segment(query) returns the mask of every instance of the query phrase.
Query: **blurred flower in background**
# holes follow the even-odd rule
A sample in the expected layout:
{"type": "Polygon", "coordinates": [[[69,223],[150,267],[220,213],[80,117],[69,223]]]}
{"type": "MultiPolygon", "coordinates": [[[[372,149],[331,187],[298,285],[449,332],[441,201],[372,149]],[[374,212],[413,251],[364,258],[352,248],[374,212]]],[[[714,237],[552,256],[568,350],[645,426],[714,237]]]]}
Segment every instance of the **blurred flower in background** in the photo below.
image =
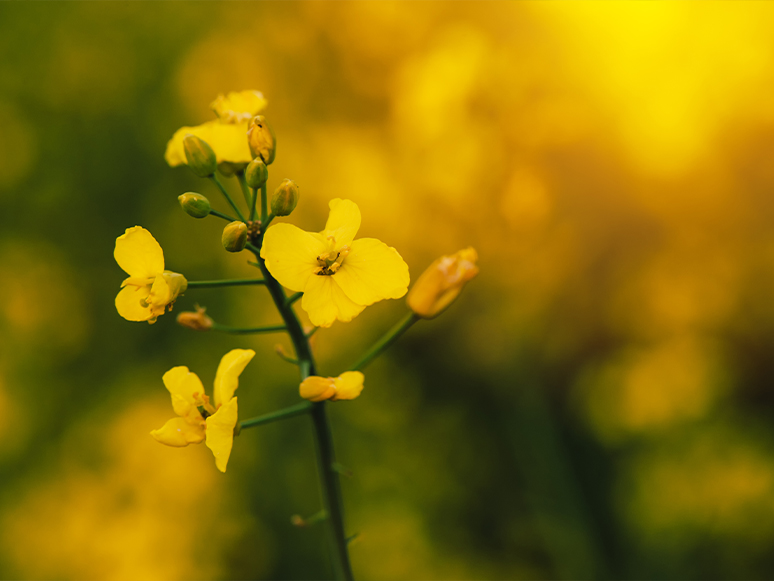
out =
{"type": "MultiPolygon", "coordinates": [[[[179,127],[212,119],[212,96],[257,87],[269,100],[264,113],[278,137],[269,190],[288,177],[304,192],[293,221],[306,231],[318,229],[330,198],[353,199],[365,216],[358,235],[385,240],[400,250],[414,281],[435,258],[473,245],[481,273],[442,318],[418,324],[369,371],[368,388],[355,401],[332,410],[340,459],[354,474],[343,482],[349,529],[361,533],[351,550],[356,577],[372,579],[561,578],[769,578],[772,574],[774,460],[770,353],[774,344],[774,137],[772,5],[765,3],[264,3],[143,4],[4,4],[0,10],[0,281],[1,529],[0,572],[6,578],[156,579],[161,578],[317,578],[328,568],[321,529],[291,527],[290,515],[316,513],[310,427],[300,418],[238,436],[225,476],[215,472],[204,448],[166,449],[146,435],[169,415],[159,377],[174,364],[214,370],[221,354],[233,348],[255,349],[257,358],[240,379],[240,414],[248,417],[298,402],[298,382],[272,351],[275,339],[192,333],[162,316],[152,329],[116,318],[112,302],[120,272],[107,250],[125,229],[140,223],[155,234],[168,262],[192,280],[245,276],[251,268],[219,247],[222,224],[188,218],[174,200],[181,193],[201,190],[216,206],[221,200],[185,169],[166,167],[165,144],[179,127]]],[[[321,377],[335,376],[406,311],[401,301],[376,303],[348,324],[321,330],[315,337],[321,377]]],[[[250,325],[276,324],[262,288],[201,291],[177,299],[181,312],[199,302],[218,323],[250,312],[250,325]]]]}

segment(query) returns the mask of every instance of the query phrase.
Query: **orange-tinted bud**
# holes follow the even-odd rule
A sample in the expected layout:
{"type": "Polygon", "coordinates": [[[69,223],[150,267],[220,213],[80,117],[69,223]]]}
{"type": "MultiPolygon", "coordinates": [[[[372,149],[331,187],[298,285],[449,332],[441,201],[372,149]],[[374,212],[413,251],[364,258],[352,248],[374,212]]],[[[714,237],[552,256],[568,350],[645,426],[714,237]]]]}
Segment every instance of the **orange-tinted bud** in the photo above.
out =
{"type": "Polygon", "coordinates": [[[271,164],[275,157],[276,141],[274,133],[263,115],[258,115],[252,119],[247,133],[250,150],[254,158],[259,158],[267,165],[271,164]]]}
{"type": "Polygon", "coordinates": [[[196,312],[182,312],[178,314],[176,321],[180,325],[193,330],[202,331],[207,331],[211,329],[214,323],[212,319],[205,314],[206,309],[196,305],[196,312]]]}
{"type": "Polygon", "coordinates": [[[422,318],[429,319],[433,318],[445,310],[457,297],[466,283],[476,276],[479,270],[476,264],[477,254],[474,248],[470,247],[449,256],[443,256],[433,262],[418,279],[408,294],[407,299],[408,305],[415,314],[422,318]]]}

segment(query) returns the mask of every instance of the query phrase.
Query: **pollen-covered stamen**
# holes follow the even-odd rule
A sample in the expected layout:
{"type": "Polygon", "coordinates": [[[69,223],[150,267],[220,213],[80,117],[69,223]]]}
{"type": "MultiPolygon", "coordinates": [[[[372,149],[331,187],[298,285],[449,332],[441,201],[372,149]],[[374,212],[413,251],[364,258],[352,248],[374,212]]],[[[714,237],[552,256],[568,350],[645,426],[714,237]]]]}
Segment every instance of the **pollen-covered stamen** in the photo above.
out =
{"type": "Polygon", "coordinates": [[[204,419],[212,415],[217,411],[210,402],[209,396],[202,393],[197,392],[192,395],[194,403],[204,419]]]}
{"type": "Polygon", "coordinates": [[[312,270],[314,274],[322,276],[329,276],[334,274],[340,269],[343,264],[344,260],[350,251],[349,246],[343,246],[337,251],[330,251],[317,256],[317,262],[319,266],[312,270]]]}

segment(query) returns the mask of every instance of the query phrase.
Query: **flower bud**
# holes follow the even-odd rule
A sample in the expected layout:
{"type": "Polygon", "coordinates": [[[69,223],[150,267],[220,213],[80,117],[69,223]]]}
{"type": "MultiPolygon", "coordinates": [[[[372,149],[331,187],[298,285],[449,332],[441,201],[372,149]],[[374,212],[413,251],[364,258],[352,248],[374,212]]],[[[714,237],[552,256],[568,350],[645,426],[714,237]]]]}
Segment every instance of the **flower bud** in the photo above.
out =
{"type": "Polygon", "coordinates": [[[274,132],[268,124],[264,116],[258,115],[252,119],[247,133],[250,150],[254,158],[259,158],[267,165],[271,164],[275,157],[275,152],[276,142],[274,132]]]}
{"type": "Polygon", "coordinates": [[[176,321],[182,326],[193,330],[202,331],[207,331],[211,329],[214,323],[212,319],[205,314],[206,309],[196,305],[196,312],[182,312],[178,314],[176,321]]]}
{"type": "Polygon", "coordinates": [[[247,241],[247,237],[248,229],[246,223],[239,221],[233,221],[224,228],[222,235],[222,243],[225,249],[230,252],[239,252],[244,249],[247,241]]]}
{"type": "Polygon", "coordinates": [[[184,150],[188,166],[198,177],[208,177],[214,174],[217,167],[217,160],[214,152],[207,142],[192,134],[187,134],[183,140],[184,150]]]}
{"type": "Polygon", "coordinates": [[[246,181],[249,187],[256,189],[261,188],[266,182],[268,178],[268,171],[264,162],[260,158],[256,158],[247,165],[245,172],[246,181]]]}
{"type": "Polygon", "coordinates": [[[407,304],[415,314],[422,318],[429,319],[433,318],[445,310],[457,297],[466,283],[477,275],[479,270],[476,264],[477,254],[474,248],[470,247],[450,256],[443,256],[433,262],[418,279],[407,296],[407,304]]]}
{"type": "Polygon", "coordinates": [[[203,218],[209,215],[211,209],[211,205],[206,197],[200,194],[192,192],[188,192],[177,197],[183,210],[189,215],[195,218],[203,218]]]}
{"type": "Polygon", "coordinates": [[[288,216],[295,208],[298,202],[299,192],[298,186],[291,179],[285,179],[275,191],[271,200],[271,212],[276,216],[288,216]]]}

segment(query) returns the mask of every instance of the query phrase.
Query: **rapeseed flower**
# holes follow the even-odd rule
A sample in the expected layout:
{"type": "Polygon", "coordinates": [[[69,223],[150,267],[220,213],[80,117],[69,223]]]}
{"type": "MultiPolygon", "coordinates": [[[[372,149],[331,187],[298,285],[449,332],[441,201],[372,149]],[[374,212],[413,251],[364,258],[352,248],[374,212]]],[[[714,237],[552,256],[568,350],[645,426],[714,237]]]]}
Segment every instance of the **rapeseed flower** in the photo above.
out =
{"type": "Polygon", "coordinates": [[[300,396],[314,402],[329,400],[333,401],[354,399],[359,396],[363,388],[364,376],[361,372],[355,371],[348,371],[335,378],[329,377],[311,376],[306,378],[300,385],[300,396]]]}
{"type": "Polygon", "coordinates": [[[400,298],[406,294],[409,281],[408,267],[396,250],[373,238],[353,240],[360,226],[361,216],[358,206],[354,202],[336,198],[329,203],[330,213],[324,232],[316,233],[307,232],[287,223],[271,226],[266,232],[260,254],[272,276],[288,289],[304,293],[301,304],[315,326],[328,327],[336,320],[347,322],[359,314],[367,306],[386,298],[400,298]]]}
{"type": "Polygon", "coordinates": [[[240,165],[249,163],[253,158],[248,145],[247,134],[249,120],[266,107],[267,101],[260,92],[256,91],[230,92],[227,96],[219,95],[211,105],[218,118],[193,127],[185,126],[177,130],[166,146],[165,159],[171,167],[187,164],[183,142],[186,134],[192,134],[203,140],[214,150],[218,163],[222,169],[240,165]]]}
{"type": "Polygon", "coordinates": [[[237,398],[232,396],[238,386],[238,378],[255,354],[253,350],[233,349],[222,358],[217,370],[214,384],[213,405],[205,392],[199,377],[184,366],[175,367],[166,372],[163,377],[164,384],[171,396],[173,409],[178,416],[167,421],[162,428],[151,432],[151,436],[161,443],[172,447],[184,447],[190,444],[206,441],[206,445],[214,454],[217,468],[224,473],[233,445],[234,430],[237,422],[237,398]]]}
{"type": "Polygon", "coordinates": [[[479,271],[476,262],[478,257],[474,248],[470,247],[448,256],[443,256],[435,260],[417,280],[407,298],[408,305],[415,314],[422,318],[428,319],[433,318],[448,308],[457,297],[466,283],[476,276],[479,271]]]}
{"type": "Polygon", "coordinates": [[[151,324],[155,322],[158,316],[164,313],[167,308],[171,309],[177,297],[187,289],[188,283],[183,275],[164,269],[164,258],[162,249],[151,233],[139,226],[126,229],[124,234],[117,238],[114,253],[118,265],[130,276],[122,282],[122,288],[115,300],[117,311],[121,316],[130,321],[146,321],[151,324]]]}

